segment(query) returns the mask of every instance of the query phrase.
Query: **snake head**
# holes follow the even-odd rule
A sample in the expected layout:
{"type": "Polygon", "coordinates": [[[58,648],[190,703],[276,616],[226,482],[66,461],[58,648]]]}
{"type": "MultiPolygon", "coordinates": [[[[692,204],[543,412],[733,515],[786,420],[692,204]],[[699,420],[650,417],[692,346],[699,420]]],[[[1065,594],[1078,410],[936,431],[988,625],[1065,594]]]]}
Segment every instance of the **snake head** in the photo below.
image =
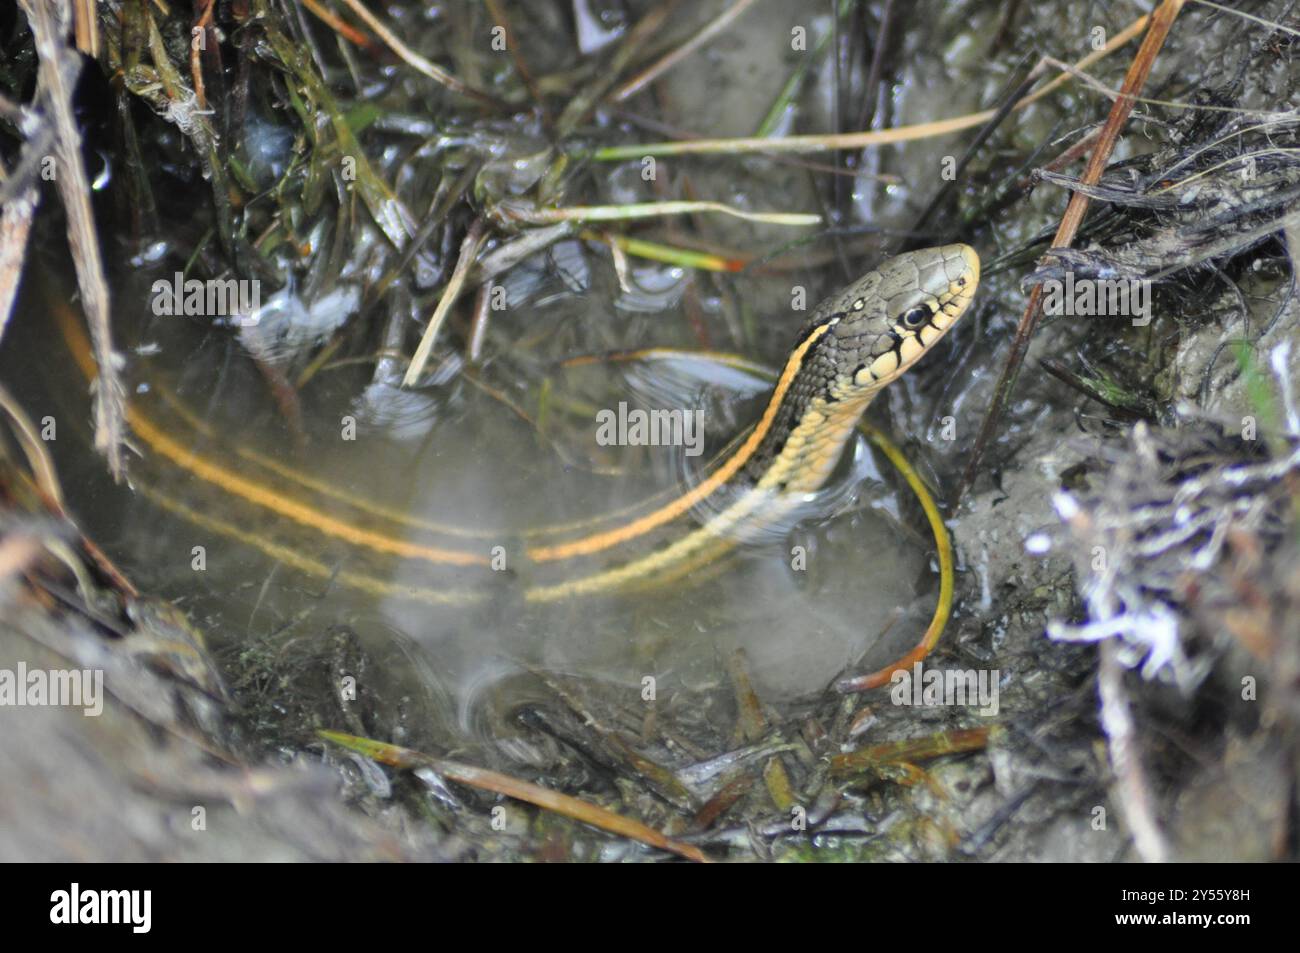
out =
{"type": "Polygon", "coordinates": [[[892,259],[825,301],[813,321],[826,325],[835,359],[837,396],[876,392],[900,376],[957,322],[973,298],[980,274],[980,260],[974,249],[964,244],[952,244],[904,253],[892,259]]]}
{"type": "Polygon", "coordinates": [[[807,491],[821,486],[867,405],[880,390],[899,377],[945,334],[967,309],[978,285],[980,265],[976,252],[965,244],[954,244],[900,254],[822,302],[804,325],[755,432],[758,443],[745,465],[748,478],[762,486],[766,482],[781,490],[807,491]]]}

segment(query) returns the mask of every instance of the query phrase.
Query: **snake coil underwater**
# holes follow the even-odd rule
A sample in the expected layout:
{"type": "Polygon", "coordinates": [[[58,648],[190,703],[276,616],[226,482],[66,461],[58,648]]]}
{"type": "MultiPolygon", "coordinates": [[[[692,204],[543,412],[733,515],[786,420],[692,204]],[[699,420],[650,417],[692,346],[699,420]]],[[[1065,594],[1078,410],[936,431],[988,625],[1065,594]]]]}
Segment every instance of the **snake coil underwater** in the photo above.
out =
{"type": "MultiPolygon", "coordinates": [[[[1300,9],[1284,0],[1115,2],[667,0],[194,0],[21,0],[0,13],[0,853],[5,861],[1016,862],[1288,861],[1300,857],[1300,442],[1297,259],[1300,254],[1300,9]]],[[[1201,901],[1121,866],[1087,903],[1112,928],[1156,891],[1160,914],[1250,925],[1249,880],[1215,878],[1201,901]]],[[[75,867],[37,919],[153,928],[140,905],[109,908],[75,867]]]]}

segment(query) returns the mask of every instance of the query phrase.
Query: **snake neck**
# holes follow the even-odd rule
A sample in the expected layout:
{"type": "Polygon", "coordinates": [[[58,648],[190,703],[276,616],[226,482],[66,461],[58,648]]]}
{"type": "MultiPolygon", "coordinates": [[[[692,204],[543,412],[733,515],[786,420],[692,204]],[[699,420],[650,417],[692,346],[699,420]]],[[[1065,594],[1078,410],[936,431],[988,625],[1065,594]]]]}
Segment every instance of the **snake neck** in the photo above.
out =
{"type": "Polygon", "coordinates": [[[864,411],[878,391],[855,387],[839,366],[836,341],[822,327],[816,337],[822,338],[797,361],[792,358],[782,375],[785,387],[778,384],[771,399],[777,406],[769,406],[762,419],[767,426],[757,447],[745,466],[743,476],[747,483],[780,492],[805,493],[819,489],[831,474],[864,411]]]}
{"type": "Polygon", "coordinates": [[[798,406],[784,406],[777,412],[782,426],[772,428],[762,441],[746,467],[746,476],[755,486],[780,492],[807,493],[821,488],[833,471],[863,414],[874,397],[874,392],[832,402],[821,396],[809,396],[797,402],[798,406]]]}

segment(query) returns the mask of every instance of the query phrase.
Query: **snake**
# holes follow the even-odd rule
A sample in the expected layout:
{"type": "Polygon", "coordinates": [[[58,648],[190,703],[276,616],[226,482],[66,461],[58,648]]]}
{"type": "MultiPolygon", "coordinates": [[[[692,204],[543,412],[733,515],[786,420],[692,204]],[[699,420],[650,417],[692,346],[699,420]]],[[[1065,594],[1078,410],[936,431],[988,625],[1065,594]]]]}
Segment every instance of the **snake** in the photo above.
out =
{"type": "MultiPolygon", "coordinates": [[[[980,260],[973,247],[958,243],[909,251],[890,258],[817,304],[799,330],[755,425],[703,477],[658,505],[601,529],[521,535],[518,556],[529,567],[575,567],[556,578],[528,583],[521,594],[526,602],[544,604],[672,581],[716,560],[756,525],[776,525],[825,484],[872,401],[932,349],[968,310],[980,281],[980,260]],[[665,540],[662,531],[703,512],[707,516],[665,540]],[[655,540],[648,552],[622,556],[638,540],[646,545],[655,540]]],[[[458,546],[435,545],[410,530],[445,530],[339,489],[247,447],[235,446],[229,453],[250,464],[244,471],[180,438],[172,428],[131,401],[126,408],[126,420],[139,444],[172,465],[256,509],[269,511],[297,529],[301,543],[249,528],[248,523],[193,506],[144,481],[137,484],[139,490],[182,519],[255,548],[294,569],[373,593],[441,605],[467,604],[486,597],[482,588],[412,586],[351,568],[342,568],[312,556],[311,537],[321,536],[382,556],[451,568],[489,570],[494,554],[463,540],[458,546]],[[342,515],[303,497],[303,489],[357,512],[342,515]]],[[[86,336],[69,312],[55,315],[80,370],[92,380],[96,371],[86,336]]],[[[179,408],[179,419],[208,439],[216,436],[200,418],[179,408]]]]}

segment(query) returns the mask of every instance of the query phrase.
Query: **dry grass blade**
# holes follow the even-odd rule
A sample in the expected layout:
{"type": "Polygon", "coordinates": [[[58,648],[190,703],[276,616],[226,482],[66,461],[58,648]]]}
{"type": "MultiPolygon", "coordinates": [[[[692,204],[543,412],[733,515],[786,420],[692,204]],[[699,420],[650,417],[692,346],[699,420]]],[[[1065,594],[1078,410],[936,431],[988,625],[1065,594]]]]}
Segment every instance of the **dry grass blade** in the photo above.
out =
{"type": "Polygon", "coordinates": [[[354,45],[367,50],[376,50],[380,47],[369,37],[335,15],[315,0],[303,0],[303,6],[331,29],[354,45]]]}
{"type": "Polygon", "coordinates": [[[486,230],[481,221],[476,221],[469,229],[462,243],[458,260],[452,275],[422,337],[415,354],[403,378],[402,385],[409,388],[417,382],[425,367],[442,324],[451,307],[457,299],[486,236],[486,230]]]}
{"type": "Polygon", "coordinates": [[[681,200],[605,206],[577,206],[562,208],[534,208],[518,202],[502,202],[496,207],[504,219],[536,225],[548,225],[562,221],[591,222],[619,221],[710,212],[759,223],[796,227],[815,226],[822,223],[820,215],[808,213],[750,212],[715,201],[695,201],[681,200]]]}
{"type": "Polygon", "coordinates": [[[981,125],[993,116],[991,110],[945,119],[872,131],[835,134],[797,135],[782,138],[756,137],[721,139],[701,139],[610,147],[596,150],[592,157],[599,161],[623,161],[648,155],[665,156],[700,153],[805,153],[862,148],[917,140],[956,132],[981,125]]]}
{"type": "Polygon", "coordinates": [[[26,457],[36,483],[49,502],[62,511],[64,507],[64,499],[57,473],[44,441],[40,439],[38,430],[17,401],[4,386],[0,384],[0,409],[8,418],[19,443],[26,457]]]}
{"type": "Polygon", "coordinates": [[[1230,6],[1206,0],[1193,0],[1200,4],[1217,10],[1221,12],[1240,17],[1263,26],[1267,26],[1271,30],[1275,30],[1295,36],[1300,37],[1300,30],[1242,11],[1230,6]]]}
{"type": "Polygon", "coordinates": [[[470,86],[450,73],[413,50],[404,43],[358,0],[341,0],[344,4],[376,34],[398,57],[424,75],[453,91],[497,107],[504,105],[500,100],[488,93],[470,86]]]}
{"type": "Polygon", "coordinates": [[[81,143],[71,99],[82,61],[63,41],[68,14],[66,3],[53,4],[39,0],[20,0],[31,26],[40,63],[39,82],[54,128],[58,164],[57,185],[68,217],[67,230],[84,309],[89,323],[99,374],[94,390],[95,448],[106,456],[114,480],[123,477],[124,391],[117,370],[110,329],[109,297],[89,195],[89,184],[81,157],[81,143]]]}
{"type": "Polygon", "coordinates": [[[410,749],[344,733],[324,730],[318,733],[325,739],[389,765],[405,769],[428,768],[451,781],[523,801],[617,835],[623,836],[696,862],[707,863],[709,858],[698,848],[678,842],[639,822],[581,800],[499,772],[436,758],[410,749]]]}
{"type": "Polygon", "coordinates": [[[653,828],[585,801],[494,771],[451,762],[438,762],[435,770],[450,780],[515,798],[620,836],[627,837],[655,848],[671,852],[694,862],[709,863],[708,857],[698,848],[670,839],[653,828]]]}
{"type": "Polygon", "coordinates": [[[667,53],[653,64],[610,94],[610,101],[620,102],[632,96],[707,42],[733,22],[753,4],[754,0],[737,0],[702,29],[691,36],[686,42],[667,53]]]}
{"type": "MultiPolygon", "coordinates": [[[[802,153],[863,148],[918,140],[953,133],[980,126],[997,118],[998,110],[992,109],[960,116],[886,129],[833,134],[797,135],[780,138],[750,137],[723,139],[702,139],[635,144],[597,149],[591,157],[598,161],[624,161],[649,155],[660,156],[706,153],[744,154],[749,153],[802,153]]],[[[1101,50],[1094,51],[1072,65],[1075,70],[1085,69],[1138,36],[1148,24],[1149,16],[1139,18],[1109,40],[1101,50]]],[[[1066,71],[1015,104],[1014,109],[1024,109],[1074,78],[1066,71]]]]}
{"type": "MultiPolygon", "coordinates": [[[[1080,181],[1085,186],[1095,185],[1100,179],[1115,145],[1160,50],[1185,0],[1165,0],[1151,17],[1149,28],[1128,70],[1119,96],[1114,102],[1080,181]]],[[[1034,286],[1021,318],[1005,365],[997,383],[992,401],[953,500],[954,504],[961,499],[969,488],[1013,386],[1041,313],[1043,290],[1041,283],[1034,286]]],[[[1074,191],[1052,242],[1053,250],[1071,246],[1091,200],[1083,191],[1074,191]]]]}

